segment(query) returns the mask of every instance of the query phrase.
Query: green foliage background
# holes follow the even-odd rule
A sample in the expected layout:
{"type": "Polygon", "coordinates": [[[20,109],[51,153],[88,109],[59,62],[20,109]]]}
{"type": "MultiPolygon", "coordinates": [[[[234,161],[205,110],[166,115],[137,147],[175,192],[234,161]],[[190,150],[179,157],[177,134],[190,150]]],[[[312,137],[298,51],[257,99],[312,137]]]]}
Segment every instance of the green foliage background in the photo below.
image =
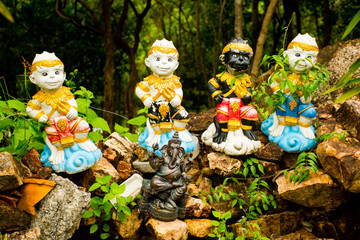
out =
{"type": "MultiPolygon", "coordinates": [[[[25,85],[24,78],[20,76],[23,72],[22,57],[31,62],[35,54],[44,51],[55,52],[60,59],[65,63],[65,71],[70,72],[77,68],[79,72],[76,86],[83,86],[94,93],[93,106],[101,108],[103,96],[103,70],[105,59],[103,36],[92,31],[78,28],[62,19],[55,13],[55,1],[49,0],[3,0],[16,22],[12,23],[0,15],[0,75],[6,82],[11,96],[26,101],[28,97],[25,88],[32,96],[36,91],[36,87],[31,84],[25,85]]],[[[202,53],[198,51],[196,36],[196,1],[188,0],[170,0],[166,1],[152,0],[152,6],[144,21],[144,26],[140,35],[141,40],[139,48],[136,54],[136,61],[140,79],[151,73],[144,63],[149,48],[156,39],[166,38],[173,41],[180,53],[180,65],[176,73],[180,77],[183,84],[184,94],[183,105],[190,111],[203,111],[209,107],[208,96],[204,78],[210,79],[214,73],[223,71],[222,67],[218,60],[221,49],[234,35],[234,1],[205,0],[199,1],[199,27],[202,53]],[[204,57],[206,77],[201,73],[200,54],[204,57]],[[220,3],[225,3],[221,23],[219,19],[221,7],[220,3]]],[[[325,29],[324,16],[324,1],[293,0],[296,10],[300,15],[300,21],[294,20],[291,32],[295,37],[298,28],[303,33],[307,32],[316,37],[319,45],[323,46],[325,29]]],[[[339,42],[344,31],[352,18],[360,8],[360,0],[328,0],[331,12],[331,34],[330,43],[339,42]]],[[[124,115],[124,105],[123,95],[129,78],[130,68],[127,55],[116,47],[115,52],[115,65],[114,88],[115,112],[124,115]]],[[[271,55],[276,53],[283,45],[283,29],[288,23],[284,16],[285,11],[283,1],[279,1],[277,8],[269,28],[264,54],[271,55]]],[[[253,31],[252,12],[252,5],[255,0],[243,0],[243,23],[244,39],[249,40],[250,45],[255,48],[262,19],[270,0],[259,0],[257,31],[253,31]]],[[[127,41],[132,42],[135,29],[133,21],[127,21],[125,28],[127,41]]],[[[123,6],[123,1],[115,0],[113,3],[112,14],[118,18],[123,6]]],[[[356,27],[346,39],[352,39],[360,36],[360,30],[356,27]]],[[[133,1],[135,8],[140,9],[145,5],[145,0],[133,1]]],[[[100,12],[99,1],[85,1],[100,12]]],[[[80,7],[77,14],[89,16],[85,9],[80,7]]],[[[142,108],[141,101],[134,96],[134,101],[138,108],[142,108]]],[[[130,20],[135,17],[133,11],[128,12],[130,20]]],[[[75,10],[69,6],[64,10],[70,12],[75,10]]],[[[123,118],[117,117],[114,122],[122,122],[123,118]]],[[[90,26],[95,23],[87,22],[90,26]]],[[[87,17],[82,21],[89,21],[87,17]]]]}

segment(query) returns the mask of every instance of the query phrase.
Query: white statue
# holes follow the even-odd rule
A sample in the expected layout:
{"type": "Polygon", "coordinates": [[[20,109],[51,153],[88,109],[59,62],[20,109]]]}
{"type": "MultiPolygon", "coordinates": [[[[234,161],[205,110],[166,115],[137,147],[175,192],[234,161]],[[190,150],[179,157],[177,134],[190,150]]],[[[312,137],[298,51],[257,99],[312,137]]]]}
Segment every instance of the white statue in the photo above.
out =
{"type": "Polygon", "coordinates": [[[136,86],[136,94],[147,108],[149,108],[148,114],[149,118],[147,122],[147,130],[139,139],[139,144],[151,150],[154,144],[159,144],[160,149],[171,138],[175,131],[179,131],[179,136],[182,142],[188,144],[182,144],[186,152],[190,152],[195,148],[195,144],[191,135],[186,129],[186,125],[189,120],[188,112],[181,105],[183,95],[182,86],[179,77],[173,74],[179,65],[178,59],[179,54],[172,41],[163,40],[156,40],[149,51],[148,56],[145,60],[146,66],[150,68],[153,74],[147,77],[136,86]]]}
{"type": "MultiPolygon", "coordinates": [[[[64,150],[72,146],[76,143],[82,149],[87,152],[94,152],[98,150],[95,144],[87,138],[90,128],[87,122],[78,116],[77,103],[69,88],[62,86],[66,76],[64,69],[64,65],[59,58],[56,57],[55,54],[44,51],[42,54],[36,54],[31,67],[30,81],[40,87],[40,91],[34,95],[27,105],[26,110],[30,117],[38,119],[39,122],[47,122],[52,126],[44,128],[47,134],[45,142],[51,153],[49,158],[45,162],[49,161],[55,170],[63,171],[57,167],[66,160],[64,150]]],[[[81,164],[76,164],[76,167],[63,170],[71,173],[78,172],[81,164]]],[[[90,163],[85,167],[88,168],[94,163],[90,163]]]]}

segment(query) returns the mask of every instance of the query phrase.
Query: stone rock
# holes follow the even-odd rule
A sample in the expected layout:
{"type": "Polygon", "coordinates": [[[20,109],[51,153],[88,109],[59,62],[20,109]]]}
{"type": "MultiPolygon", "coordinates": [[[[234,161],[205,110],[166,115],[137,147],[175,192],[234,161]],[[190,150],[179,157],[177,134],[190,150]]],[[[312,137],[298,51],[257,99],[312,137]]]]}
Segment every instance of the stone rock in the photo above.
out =
{"type": "MultiPolygon", "coordinates": [[[[263,161],[259,160],[259,163],[263,166],[264,170],[264,174],[265,172],[264,176],[268,176],[273,175],[279,170],[279,168],[277,164],[273,162],[263,161]]],[[[257,172],[261,175],[263,175],[260,171],[257,172]]]]}
{"type": "Polygon", "coordinates": [[[53,173],[49,180],[51,181],[55,181],[56,185],[52,191],[38,204],[37,217],[32,219],[30,223],[30,228],[41,228],[41,239],[70,239],[71,237],[78,228],[83,214],[90,206],[90,193],[79,190],[77,186],[68,179],[65,179],[53,173]]]}
{"type": "Polygon", "coordinates": [[[149,158],[147,150],[139,145],[138,143],[134,143],[135,148],[134,153],[137,156],[138,160],[143,162],[144,161],[148,161],[149,158]]]}
{"type": "Polygon", "coordinates": [[[280,165],[281,169],[291,168],[295,166],[298,159],[299,154],[297,153],[291,153],[285,152],[285,153],[280,165]]]}
{"type": "Polygon", "coordinates": [[[6,234],[4,235],[4,239],[6,238],[10,240],[40,240],[40,237],[41,233],[40,228],[32,228],[34,229],[22,230],[24,231],[15,232],[10,234],[6,234]]]}
{"type": "Polygon", "coordinates": [[[334,132],[336,127],[338,124],[334,118],[331,118],[323,122],[323,124],[317,129],[316,130],[316,136],[320,136],[326,133],[330,133],[334,132]]]}
{"type": "Polygon", "coordinates": [[[333,104],[321,104],[320,106],[316,107],[317,116],[317,120],[322,120],[320,121],[328,120],[332,118],[335,111],[335,106],[334,108],[333,104]]]}
{"type": "Polygon", "coordinates": [[[188,237],[188,228],[186,223],[180,220],[176,219],[175,221],[169,222],[165,222],[151,218],[146,224],[146,227],[148,231],[149,232],[158,240],[186,240],[188,237]]]}
{"type": "Polygon", "coordinates": [[[187,224],[189,231],[189,235],[200,238],[204,238],[209,234],[213,232],[214,226],[213,226],[209,224],[213,221],[209,219],[186,219],[185,222],[187,224]]]}
{"type": "MultiPolygon", "coordinates": [[[[299,230],[293,233],[288,234],[283,236],[278,236],[280,235],[275,234],[270,237],[271,240],[330,240],[332,239],[323,238],[319,238],[317,237],[313,234],[302,228],[302,229],[299,230]]],[[[332,240],[334,240],[333,238],[332,240]]]]}
{"type": "Polygon", "coordinates": [[[224,177],[229,177],[233,175],[236,171],[239,171],[242,164],[240,160],[233,158],[230,157],[223,153],[213,152],[208,154],[209,166],[209,167],[215,171],[215,173],[220,175],[224,177]]]}
{"type": "Polygon", "coordinates": [[[340,205],[345,202],[345,197],[343,188],[337,183],[327,174],[321,170],[317,170],[316,174],[310,171],[311,177],[304,181],[299,184],[290,183],[289,179],[293,171],[289,171],[286,179],[283,174],[275,180],[278,186],[278,191],[281,197],[287,200],[298,204],[303,206],[310,207],[321,207],[329,210],[334,209],[340,205]]]}
{"type": "Polygon", "coordinates": [[[103,157],[105,157],[110,163],[115,162],[118,156],[116,151],[113,148],[109,147],[110,148],[106,148],[103,152],[103,157]]]}
{"type": "MultiPolygon", "coordinates": [[[[299,213],[295,212],[286,211],[281,213],[263,216],[256,220],[251,220],[248,231],[252,232],[258,232],[258,229],[251,226],[251,224],[256,223],[260,228],[260,232],[261,236],[265,237],[269,237],[274,234],[279,235],[284,235],[292,232],[296,230],[301,223],[301,217],[299,213]]],[[[237,224],[230,225],[230,229],[234,234],[236,236],[240,236],[244,235],[243,229],[243,225],[240,223],[235,223],[237,224]]]]}
{"type": "Polygon", "coordinates": [[[210,177],[214,175],[215,173],[215,171],[209,167],[206,167],[201,169],[201,174],[206,177],[210,177]]]}
{"type": "Polygon", "coordinates": [[[359,101],[348,100],[343,103],[335,114],[335,117],[338,122],[343,125],[343,129],[350,130],[350,135],[360,140],[360,101],[359,101]]]}
{"type": "Polygon", "coordinates": [[[132,165],[127,162],[123,161],[119,161],[119,162],[116,169],[118,171],[121,181],[123,181],[127,179],[132,175],[133,171],[132,167],[130,166],[132,165]]]}
{"type": "Polygon", "coordinates": [[[203,217],[205,218],[210,216],[212,207],[210,206],[212,205],[207,204],[202,200],[197,198],[189,197],[186,206],[186,217],[189,218],[198,217],[196,218],[203,217]]]}
{"type": "Polygon", "coordinates": [[[25,154],[22,158],[21,161],[26,167],[30,169],[31,173],[28,177],[31,178],[37,178],[46,179],[50,177],[52,172],[52,168],[50,167],[46,167],[42,166],[42,164],[40,160],[40,156],[36,149],[34,148],[33,148],[25,154]]]}
{"type": "Polygon", "coordinates": [[[15,207],[11,206],[6,202],[2,200],[0,200],[0,232],[9,231],[17,231],[26,229],[29,222],[31,218],[31,215],[26,213],[26,212],[15,207]]]}
{"type": "Polygon", "coordinates": [[[333,238],[337,239],[341,239],[334,224],[328,221],[317,221],[313,222],[314,227],[313,228],[313,232],[316,236],[323,237],[333,238]]]}
{"type": "Polygon", "coordinates": [[[150,165],[149,161],[145,161],[135,160],[132,164],[133,168],[141,172],[142,173],[154,173],[156,172],[150,165]]]}
{"type": "Polygon", "coordinates": [[[126,215],[126,223],[123,222],[117,218],[116,213],[113,213],[113,217],[114,223],[116,230],[121,237],[122,239],[129,240],[135,240],[139,239],[139,229],[143,221],[143,218],[139,217],[139,211],[133,209],[131,214],[130,216],[126,215]]]}
{"type": "Polygon", "coordinates": [[[13,157],[10,153],[6,152],[0,152],[0,191],[3,191],[13,189],[18,187],[22,185],[23,183],[23,177],[21,173],[21,167],[17,160],[13,158],[13,157]]]}
{"type": "MultiPolygon", "coordinates": [[[[218,203],[217,201],[213,201],[213,205],[212,205],[214,210],[223,214],[229,211],[231,212],[232,219],[233,218],[239,217],[244,214],[242,209],[241,210],[237,204],[235,207],[232,207],[232,203],[233,199],[226,200],[228,201],[220,200],[218,203]]],[[[227,185],[226,186],[220,185],[215,188],[215,192],[219,194],[219,188],[223,188],[223,194],[228,194],[232,192],[237,193],[238,193],[240,198],[244,199],[245,201],[247,193],[247,187],[245,183],[241,182],[239,182],[239,184],[231,182],[232,183],[227,183],[227,185]]]]}
{"type": "Polygon", "coordinates": [[[360,193],[360,143],[351,143],[343,142],[336,138],[333,138],[320,144],[317,149],[317,154],[319,158],[321,164],[326,172],[339,181],[347,191],[356,193],[360,193]]]}
{"type": "Polygon", "coordinates": [[[201,173],[201,171],[200,170],[195,168],[191,168],[186,174],[191,177],[191,181],[195,181],[197,180],[201,173]]]}
{"type": "MultiPolygon", "coordinates": [[[[121,136],[116,132],[113,132],[109,137],[109,138],[104,144],[106,147],[114,149],[117,153],[117,155],[116,159],[125,161],[131,164],[134,159],[134,144],[125,137],[121,136]]],[[[117,165],[116,161],[115,163],[115,167],[117,165]]]]}
{"type": "MultiPolygon", "coordinates": [[[[320,64],[324,65],[330,74],[329,84],[322,86],[319,92],[321,93],[332,87],[336,85],[341,76],[349,69],[350,65],[358,59],[360,54],[360,38],[343,42],[342,42],[322,48],[320,51],[317,59],[320,64]]],[[[327,101],[333,101],[343,93],[358,85],[353,85],[348,87],[344,88],[326,95],[322,95],[315,93],[312,100],[313,104],[323,104],[327,101]]],[[[360,72],[359,70],[353,75],[352,79],[358,78],[360,76],[360,72]]]]}
{"type": "Polygon", "coordinates": [[[255,154],[256,157],[267,161],[272,161],[277,162],[281,161],[281,160],[284,155],[284,151],[285,152],[281,147],[280,148],[276,142],[269,142],[269,143],[258,150],[255,154]]]}
{"type": "Polygon", "coordinates": [[[194,185],[194,183],[192,183],[188,184],[187,189],[188,192],[190,196],[198,196],[202,190],[203,191],[209,193],[210,193],[212,185],[212,180],[208,179],[210,178],[203,177],[201,174],[194,185]]]}
{"type": "Polygon", "coordinates": [[[207,168],[209,167],[209,163],[208,154],[214,151],[210,146],[202,145],[198,156],[197,158],[200,164],[199,165],[200,169],[207,168]]]}
{"type": "Polygon", "coordinates": [[[104,177],[108,175],[112,176],[111,182],[117,182],[120,180],[120,176],[112,164],[108,162],[106,158],[102,157],[101,157],[92,168],[89,169],[82,173],[81,172],[82,176],[80,180],[80,184],[87,189],[89,189],[92,184],[95,183],[96,178],[99,177],[104,177]]]}
{"type": "Polygon", "coordinates": [[[190,112],[189,115],[189,121],[186,127],[190,132],[199,133],[201,133],[206,130],[211,123],[213,123],[213,119],[216,114],[216,108],[213,108],[206,111],[199,114],[199,113],[190,112]]]}

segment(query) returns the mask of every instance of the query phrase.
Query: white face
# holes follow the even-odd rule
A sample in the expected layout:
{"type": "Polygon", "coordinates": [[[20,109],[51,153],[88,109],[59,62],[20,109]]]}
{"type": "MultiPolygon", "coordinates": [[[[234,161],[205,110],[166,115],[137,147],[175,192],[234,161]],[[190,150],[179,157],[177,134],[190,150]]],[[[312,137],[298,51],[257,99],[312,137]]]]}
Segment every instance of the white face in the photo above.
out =
{"type": "Polygon", "coordinates": [[[65,79],[66,75],[61,64],[57,66],[51,67],[38,67],[38,70],[34,72],[30,75],[30,81],[37,85],[42,89],[47,90],[54,90],[59,89],[62,85],[65,79]]]}
{"type": "Polygon", "coordinates": [[[152,70],[154,74],[160,77],[170,77],[177,68],[179,64],[178,60],[175,54],[169,53],[169,54],[158,52],[154,52],[154,53],[149,56],[149,57],[145,59],[145,63],[147,67],[148,67],[152,70]]]}
{"type": "Polygon", "coordinates": [[[288,55],[288,59],[290,66],[291,69],[296,73],[303,73],[309,70],[316,62],[317,52],[313,51],[308,51],[295,47],[287,50],[283,53],[287,55],[288,55]]]}

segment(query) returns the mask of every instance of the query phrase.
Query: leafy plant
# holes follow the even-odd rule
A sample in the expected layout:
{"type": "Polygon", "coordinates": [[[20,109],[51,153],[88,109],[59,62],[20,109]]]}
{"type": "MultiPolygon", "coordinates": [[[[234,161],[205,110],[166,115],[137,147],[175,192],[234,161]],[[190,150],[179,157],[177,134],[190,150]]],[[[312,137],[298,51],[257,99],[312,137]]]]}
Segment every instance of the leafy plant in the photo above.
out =
{"type": "Polygon", "coordinates": [[[110,186],[109,182],[111,181],[112,176],[109,175],[104,177],[97,177],[95,183],[89,188],[89,192],[92,192],[99,188],[105,195],[104,197],[96,196],[92,197],[90,203],[91,209],[86,211],[83,216],[83,218],[89,218],[95,216],[101,219],[100,224],[94,223],[90,228],[90,233],[92,234],[98,231],[101,224],[103,233],[99,234],[101,239],[106,239],[110,237],[110,226],[107,222],[111,219],[111,215],[112,211],[115,211],[117,216],[122,222],[126,222],[126,215],[131,215],[131,209],[126,205],[131,204],[129,205],[133,206],[137,204],[131,200],[134,199],[130,196],[126,198],[120,195],[125,192],[125,185],[119,185],[113,181],[110,186]],[[112,201],[115,197],[116,201],[112,201]]]}
{"type": "MultiPolygon", "coordinates": [[[[311,171],[315,173],[318,169],[319,170],[317,158],[318,160],[318,158],[316,154],[311,152],[301,152],[303,153],[299,154],[298,159],[296,163],[296,166],[293,172],[290,176],[289,181],[294,183],[294,184],[298,183],[299,184],[304,181],[310,178],[311,175],[310,172],[311,171]]],[[[287,177],[288,171],[289,170],[285,170],[284,173],[285,178],[287,177]]]]}
{"type": "Polygon", "coordinates": [[[138,116],[134,118],[127,121],[127,124],[133,125],[137,127],[137,130],[135,134],[129,132],[129,128],[118,125],[120,124],[115,123],[115,131],[121,135],[127,137],[130,141],[137,142],[138,140],[139,135],[145,130],[147,118],[146,118],[148,111],[147,107],[142,109],[138,110],[137,115],[138,116]]]}
{"type": "Polygon", "coordinates": [[[45,133],[41,129],[48,124],[42,123],[38,124],[36,119],[29,118],[26,112],[26,104],[16,99],[11,99],[9,100],[0,100],[0,107],[2,110],[0,113],[0,142],[2,147],[0,147],[0,151],[6,151],[16,156],[21,157],[29,150],[34,147],[38,150],[42,150],[45,146],[44,137],[45,133]]]}
{"type": "Polygon", "coordinates": [[[14,23],[14,20],[10,12],[3,2],[0,0],[0,14],[4,16],[7,20],[13,23],[14,23]]]}
{"type": "Polygon", "coordinates": [[[340,141],[344,142],[345,140],[346,133],[350,131],[351,130],[345,130],[344,132],[340,133],[333,132],[331,133],[324,133],[321,135],[316,137],[315,141],[318,142],[323,142],[328,140],[334,136],[336,136],[340,141]]]}
{"type": "MultiPolygon", "coordinates": [[[[236,240],[243,239],[248,239],[251,235],[251,239],[268,239],[260,236],[260,232],[255,230],[258,229],[258,225],[249,228],[248,219],[255,220],[271,207],[276,208],[276,203],[273,196],[264,191],[264,189],[270,190],[269,185],[263,180],[257,177],[251,183],[245,196],[240,193],[234,192],[224,193],[224,187],[230,180],[236,184],[240,184],[237,178],[232,177],[230,178],[225,178],[221,187],[216,188],[218,189],[211,188],[211,193],[202,191],[198,194],[206,204],[207,200],[212,206],[215,200],[218,204],[221,201],[231,201],[231,207],[234,208],[237,204],[245,215],[242,219],[242,225],[247,226],[243,231],[243,236],[236,237],[236,240]]],[[[222,214],[213,210],[213,214],[218,220],[212,222],[212,225],[216,227],[210,236],[214,237],[218,237],[221,239],[233,239],[233,234],[226,229],[226,221],[231,217],[231,213],[229,212],[222,214]]],[[[255,159],[248,159],[247,163],[248,163],[250,174],[246,174],[246,176],[251,176],[249,175],[257,176],[256,169],[250,167],[260,163],[255,159]]],[[[240,173],[244,176],[243,172],[240,173]]]]}
{"type": "MultiPolygon", "coordinates": [[[[353,62],[349,68],[349,70],[342,75],[336,85],[330,89],[324,92],[322,95],[328,94],[334,91],[348,87],[352,85],[360,83],[360,78],[352,79],[351,79],[355,73],[360,67],[360,58],[359,58],[354,62],[353,62]]],[[[348,99],[360,93],[360,86],[358,86],[348,91],[339,97],[335,100],[335,104],[339,103],[348,99]]],[[[347,27],[341,39],[343,40],[354,28],[359,22],[360,20],[360,9],[355,15],[347,27]]]]}
{"type": "MultiPolygon", "coordinates": [[[[231,218],[231,212],[229,211],[225,212],[227,213],[221,214],[222,213],[216,211],[212,211],[213,216],[217,218],[219,220],[215,220],[210,223],[210,225],[214,226],[213,233],[212,233],[207,236],[212,237],[216,237],[221,240],[230,240],[234,239],[234,235],[233,233],[228,231],[227,228],[226,224],[227,220],[231,218]]],[[[239,236],[235,238],[235,240],[239,240],[241,239],[239,236]]]]}
{"type": "MultiPolygon", "coordinates": [[[[283,90],[288,87],[292,95],[297,98],[300,98],[299,93],[300,93],[304,96],[305,100],[309,99],[313,94],[316,89],[320,88],[320,83],[326,85],[330,74],[326,68],[322,65],[318,63],[314,64],[311,69],[307,72],[301,74],[300,80],[295,84],[291,81],[287,79],[288,74],[292,73],[288,60],[288,56],[283,56],[284,50],[285,49],[281,49],[279,54],[270,56],[266,55],[263,58],[261,65],[267,63],[268,68],[271,64],[275,64],[275,71],[269,78],[268,82],[263,82],[259,89],[253,93],[257,102],[260,102],[261,99],[264,99],[264,103],[273,111],[275,111],[275,107],[279,104],[284,103],[285,99],[282,93],[283,90]],[[266,87],[269,86],[276,81],[280,81],[279,88],[280,91],[271,94],[267,94],[266,87]]],[[[311,59],[306,58],[307,61],[311,62],[311,59]]],[[[302,60],[299,60],[295,63],[297,64],[302,60]]]]}
{"type": "Polygon", "coordinates": [[[245,162],[243,163],[243,167],[244,167],[242,172],[240,173],[246,178],[250,172],[250,176],[255,177],[255,178],[259,176],[256,169],[258,169],[262,174],[266,174],[264,172],[264,168],[262,164],[260,163],[259,163],[258,159],[254,158],[247,158],[245,162]]]}
{"type": "Polygon", "coordinates": [[[82,86],[80,86],[80,90],[75,91],[74,95],[78,96],[76,100],[78,107],[78,111],[79,115],[93,127],[93,131],[89,133],[89,137],[92,141],[96,142],[100,140],[105,140],[102,133],[105,131],[109,133],[111,133],[110,127],[109,126],[107,122],[103,118],[98,116],[96,112],[92,109],[91,110],[90,106],[94,97],[93,93],[82,86]]]}

